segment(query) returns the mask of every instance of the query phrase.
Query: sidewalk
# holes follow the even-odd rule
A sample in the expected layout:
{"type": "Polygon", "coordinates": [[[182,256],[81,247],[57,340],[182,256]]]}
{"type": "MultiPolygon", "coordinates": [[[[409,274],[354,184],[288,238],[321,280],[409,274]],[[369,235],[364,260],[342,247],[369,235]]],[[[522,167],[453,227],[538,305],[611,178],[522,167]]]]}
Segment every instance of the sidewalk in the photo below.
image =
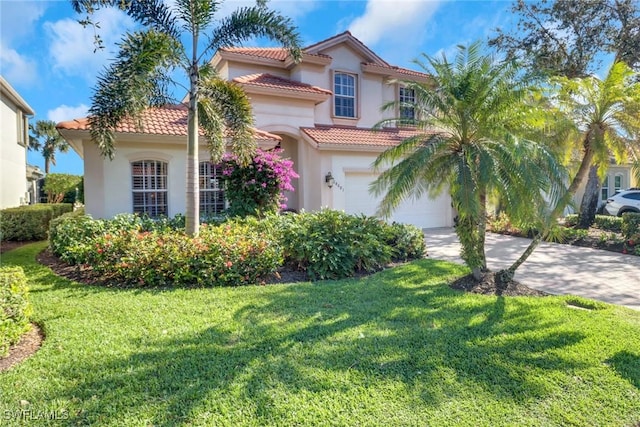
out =
{"type": "MultiPolygon", "coordinates": [[[[594,299],[628,307],[640,311],[640,257],[581,247],[543,242],[517,271],[515,279],[530,287],[554,294],[570,294],[594,299]]],[[[530,242],[529,239],[493,234],[487,234],[486,249],[488,267],[494,271],[507,267],[521,255],[530,242]]],[[[428,257],[463,263],[459,256],[461,249],[453,228],[425,229],[428,257]]]]}

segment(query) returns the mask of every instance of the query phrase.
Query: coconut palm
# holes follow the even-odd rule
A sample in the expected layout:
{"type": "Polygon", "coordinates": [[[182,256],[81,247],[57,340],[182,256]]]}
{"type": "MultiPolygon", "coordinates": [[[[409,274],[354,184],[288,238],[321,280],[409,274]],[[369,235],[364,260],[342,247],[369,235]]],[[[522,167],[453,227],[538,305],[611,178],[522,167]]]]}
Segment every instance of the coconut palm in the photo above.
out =
{"type": "MultiPolygon", "coordinates": [[[[485,243],[488,198],[493,195],[500,197],[503,208],[515,221],[532,222],[545,205],[544,190],[553,199],[557,196],[562,169],[551,153],[542,144],[520,137],[531,132],[532,107],[525,109],[525,101],[532,88],[528,82],[519,78],[518,68],[513,62],[501,62],[481,53],[481,44],[476,43],[466,47],[459,46],[454,62],[449,62],[444,54],[441,59],[423,55],[424,61],[415,62],[432,76],[428,83],[405,81],[404,85],[415,92],[415,101],[409,104],[394,102],[385,105],[384,109],[413,108],[415,113],[413,123],[421,132],[381,154],[374,163],[375,168],[384,169],[370,188],[376,195],[384,194],[379,209],[380,215],[388,217],[403,199],[427,194],[434,196],[447,189],[457,212],[456,231],[462,245],[461,256],[471,269],[476,280],[481,279],[486,270],[485,243]]],[[[407,118],[386,120],[379,125],[395,122],[406,124],[407,118]]]]}
{"type": "MultiPolygon", "coordinates": [[[[581,156],[578,169],[563,197],[559,200],[548,217],[553,221],[561,215],[587,177],[593,165],[597,165],[600,177],[604,176],[610,162],[610,155],[614,155],[618,163],[626,163],[630,154],[635,165],[636,174],[640,176],[638,165],[640,154],[640,85],[637,72],[632,71],[625,63],[614,63],[603,81],[594,76],[572,79],[558,77],[553,80],[554,86],[550,88],[552,94],[549,98],[550,102],[564,118],[564,122],[572,125],[575,137],[572,141],[574,145],[570,150],[580,150],[581,156]]],[[[504,271],[505,275],[513,277],[516,270],[530,255],[544,237],[544,231],[535,236],[528,248],[514,264],[504,271]]]]}
{"type": "MultiPolygon", "coordinates": [[[[199,231],[198,160],[198,129],[203,128],[213,161],[219,160],[224,150],[224,138],[229,138],[233,150],[240,160],[248,163],[255,151],[256,144],[250,128],[253,120],[250,105],[242,90],[218,78],[206,59],[219,48],[236,45],[255,37],[265,37],[280,43],[289,50],[296,61],[300,59],[299,38],[289,19],[267,8],[264,1],[258,1],[255,6],[239,8],[230,15],[219,20],[213,19],[221,6],[222,0],[176,0],[171,7],[162,0],[72,0],[73,7],[79,13],[87,13],[90,17],[99,7],[118,7],[140,24],[139,30],[125,34],[115,60],[99,77],[89,112],[91,135],[105,157],[114,158],[115,152],[114,129],[124,117],[137,117],[146,107],[170,103],[169,88],[176,84],[171,77],[174,71],[182,70],[188,78],[188,132],[187,149],[186,232],[195,236],[199,231]]],[[[99,26],[88,18],[80,23],[99,26]]]]}
{"type": "Polygon", "coordinates": [[[29,139],[29,150],[40,151],[44,159],[45,174],[50,172],[50,165],[56,165],[56,152],[66,153],[69,149],[69,145],[67,141],[63,139],[56,128],[56,123],[49,120],[38,120],[35,125],[30,125],[29,127],[32,134],[29,139]]]}

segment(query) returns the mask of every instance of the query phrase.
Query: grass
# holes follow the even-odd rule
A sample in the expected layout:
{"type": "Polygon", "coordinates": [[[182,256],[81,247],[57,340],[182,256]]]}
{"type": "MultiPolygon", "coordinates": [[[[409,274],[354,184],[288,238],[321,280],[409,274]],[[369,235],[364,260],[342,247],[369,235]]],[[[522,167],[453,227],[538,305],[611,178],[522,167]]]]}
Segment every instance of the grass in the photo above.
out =
{"type": "Polygon", "coordinates": [[[126,290],[80,285],[58,277],[33,260],[44,244],[33,244],[2,255],[2,264],[22,265],[31,281],[35,321],[44,327],[47,339],[38,353],[20,365],[0,374],[0,425],[20,425],[37,418],[39,425],[170,426],[354,425],[509,426],[633,426],[640,422],[640,312],[599,303],[591,309],[574,309],[571,297],[517,298],[470,295],[449,289],[447,281],[466,272],[463,267],[440,261],[422,260],[363,279],[234,288],[155,290],[126,290]]]}

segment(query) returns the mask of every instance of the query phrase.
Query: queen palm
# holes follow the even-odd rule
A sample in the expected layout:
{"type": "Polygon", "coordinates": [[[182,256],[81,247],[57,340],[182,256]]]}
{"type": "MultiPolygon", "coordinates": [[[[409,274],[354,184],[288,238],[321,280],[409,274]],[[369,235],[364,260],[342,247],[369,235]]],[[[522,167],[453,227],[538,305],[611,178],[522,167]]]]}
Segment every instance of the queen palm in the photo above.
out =
{"type": "MultiPolygon", "coordinates": [[[[255,151],[256,145],[251,129],[253,119],[249,102],[241,89],[220,79],[207,61],[208,56],[220,48],[239,44],[254,37],[265,37],[280,43],[289,50],[296,61],[300,58],[299,38],[290,20],[267,8],[264,1],[258,1],[255,6],[240,8],[228,16],[215,22],[214,17],[220,9],[222,0],[176,0],[171,7],[162,0],[72,0],[73,7],[79,13],[93,14],[99,7],[118,7],[139,23],[141,29],[124,35],[115,60],[99,77],[89,112],[91,135],[105,157],[114,158],[115,152],[114,129],[124,117],[137,117],[146,107],[170,103],[169,88],[177,83],[171,78],[173,71],[182,70],[188,78],[188,132],[187,147],[186,232],[192,236],[199,232],[198,141],[198,129],[203,128],[213,161],[219,160],[225,149],[224,138],[230,139],[231,148],[242,162],[248,163],[255,151]]],[[[88,18],[80,22],[99,27],[88,18]]]]}
{"type": "Polygon", "coordinates": [[[60,152],[64,153],[68,151],[69,147],[68,142],[64,140],[56,128],[56,122],[49,120],[39,120],[33,125],[29,126],[32,134],[29,139],[29,150],[40,151],[44,159],[45,174],[50,172],[50,165],[56,165],[56,152],[60,152]]]}
{"type": "MultiPolygon", "coordinates": [[[[384,169],[370,188],[375,194],[383,194],[379,213],[388,217],[403,199],[428,194],[434,196],[448,188],[454,206],[458,213],[456,231],[462,245],[461,256],[471,269],[476,280],[481,279],[486,270],[485,239],[488,198],[493,195],[500,197],[502,206],[514,220],[532,222],[537,218],[544,205],[543,190],[553,197],[557,196],[562,171],[552,154],[540,144],[521,137],[531,132],[533,114],[523,107],[532,87],[525,80],[519,79],[518,67],[510,62],[500,62],[491,57],[481,54],[481,45],[476,43],[466,47],[459,47],[454,62],[449,62],[444,54],[441,59],[423,55],[425,62],[415,61],[432,77],[428,83],[406,81],[402,83],[416,95],[413,103],[388,103],[384,109],[413,108],[415,118],[412,124],[421,132],[381,154],[374,163],[375,168],[384,169]]],[[[391,122],[406,124],[407,118],[386,120],[381,125],[391,122]]]]}
{"type": "MultiPolygon", "coordinates": [[[[603,81],[595,76],[571,79],[560,77],[553,79],[552,94],[549,98],[550,102],[563,117],[563,121],[572,127],[572,134],[576,135],[568,149],[581,151],[581,157],[577,171],[564,195],[555,206],[548,217],[554,221],[567,207],[590,172],[593,165],[597,165],[601,179],[606,172],[612,153],[620,164],[627,161],[630,153],[634,159],[637,179],[640,179],[640,169],[638,163],[640,152],[640,85],[637,72],[632,71],[625,63],[614,63],[603,81]]],[[[528,248],[518,260],[503,273],[512,276],[516,270],[530,255],[544,237],[543,232],[535,236],[528,248]]]]}

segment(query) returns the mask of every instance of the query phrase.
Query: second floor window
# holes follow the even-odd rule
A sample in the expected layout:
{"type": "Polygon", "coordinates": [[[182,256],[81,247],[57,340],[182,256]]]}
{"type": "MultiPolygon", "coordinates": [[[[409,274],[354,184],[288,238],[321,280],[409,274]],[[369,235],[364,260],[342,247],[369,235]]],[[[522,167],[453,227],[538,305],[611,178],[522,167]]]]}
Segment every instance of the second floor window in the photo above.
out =
{"type": "Polygon", "coordinates": [[[225,209],[225,203],[224,194],[220,179],[221,175],[221,167],[208,162],[200,162],[199,170],[200,204],[200,215],[206,218],[221,215],[225,209]]]}
{"type": "Polygon", "coordinates": [[[356,118],[356,78],[353,74],[339,73],[334,73],[334,115],[338,117],[356,118]]]}
{"type": "Polygon", "coordinates": [[[399,87],[399,99],[400,107],[399,111],[401,119],[411,120],[415,119],[415,111],[413,106],[403,105],[404,104],[415,104],[415,93],[414,89],[399,87]]]}

